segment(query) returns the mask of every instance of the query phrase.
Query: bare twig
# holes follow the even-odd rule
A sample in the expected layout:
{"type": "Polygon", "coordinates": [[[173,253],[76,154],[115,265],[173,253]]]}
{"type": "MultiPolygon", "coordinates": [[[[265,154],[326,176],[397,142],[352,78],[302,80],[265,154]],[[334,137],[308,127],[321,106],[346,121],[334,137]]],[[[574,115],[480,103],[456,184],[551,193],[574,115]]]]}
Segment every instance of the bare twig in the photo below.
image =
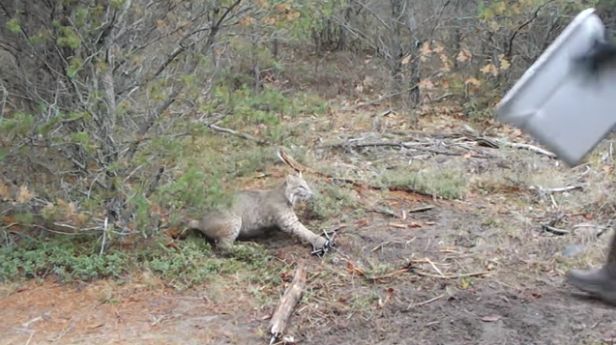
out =
{"type": "Polygon", "coordinates": [[[99,256],[103,256],[106,243],[106,242],[108,230],[108,217],[105,217],[104,222],[102,240],[99,256]]]}
{"type": "Polygon", "coordinates": [[[429,304],[438,300],[446,296],[444,295],[446,294],[441,294],[425,301],[413,304],[414,303],[409,304],[409,305],[406,310],[410,310],[410,309],[418,307],[429,304]]]}
{"type": "Polygon", "coordinates": [[[271,144],[268,141],[252,136],[248,134],[239,132],[235,130],[218,126],[214,124],[208,124],[207,127],[215,131],[230,134],[234,136],[253,141],[261,145],[267,145],[271,144]]]}
{"type": "Polygon", "coordinates": [[[0,116],[1,118],[4,114],[4,111],[6,103],[8,96],[8,92],[2,81],[0,79],[0,91],[2,92],[2,96],[0,100],[0,116]]]}
{"type": "Polygon", "coordinates": [[[426,262],[442,277],[446,277],[445,276],[441,270],[428,258],[425,258],[426,262]]]}
{"type": "Polygon", "coordinates": [[[371,208],[367,210],[369,211],[382,214],[388,216],[395,218],[400,218],[400,214],[398,214],[392,210],[382,207],[374,207],[376,208],[371,208]]]}
{"type": "Polygon", "coordinates": [[[527,26],[538,17],[538,14],[542,8],[546,6],[554,0],[549,0],[542,4],[537,7],[530,18],[517,27],[509,39],[507,47],[505,56],[510,60],[512,55],[513,49],[513,43],[516,37],[521,31],[525,27],[527,26]]]}
{"type": "Polygon", "coordinates": [[[578,189],[582,190],[584,187],[584,185],[573,185],[569,186],[552,188],[546,188],[539,186],[531,186],[530,189],[533,190],[537,190],[541,193],[555,193],[566,192],[578,189]]]}
{"type": "Polygon", "coordinates": [[[412,272],[420,276],[436,278],[443,279],[455,279],[471,277],[484,276],[488,274],[490,272],[485,271],[468,273],[454,274],[448,275],[439,276],[441,275],[436,275],[414,269],[412,272]]]}
{"type": "Polygon", "coordinates": [[[38,228],[49,232],[63,235],[76,236],[83,235],[79,233],[75,233],[60,231],[51,229],[37,224],[32,224],[31,226],[35,228],[38,228]]]}
{"type": "Polygon", "coordinates": [[[436,207],[433,205],[425,205],[427,206],[423,206],[417,207],[407,211],[409,213],[418,213],[427,211],[432,209],[436,207]]]}
{"type": "Polygon", "coordinates": [[[384,242],[383,242],[379,244],[371,249],[371,252],[374,252],[378,250],[383,248],[386,245],[391,243],[391,241],[386,241],[384,242]]]}
{"type": "Polygon", "coordinates": [[[290,167],[298,173],[300,173],[303,171],[303,167],[296,161],[290,156],[287,154],[283,147],[280,147],[277,153],[278,158],[284,163],[290,167]]]}
{"type": "Polygon", "coordinates": [[[333,236],[337,234],[343,229],[347,227],[347,224],[342,223],[331,227],[329,229],[323,230],[324,234],[328,235],[329,236],[333,236]]]}
{"type": "Polygon", "coordinates": [[[557,228],[551,225],[545,224],[544,225],[543,223],[542,228],[544,231],[552,233],[556,235],[565,235],[570,233],[570,230],[562,229],[557,228]]]}
{"type": "MultiPolygon", "coordinates": [[[[351,139],[344,142],[321,145],[320,148],[357,148],[380,147],[387,147],[402,148],[410,150],[426,152],[443,155],[452,156],[462,156],[468,154],[468,148],[465,148],[465,151],[461,152],[447,151],[437,149],[425,146],[434,145],[437,143],[431,142],[402,142],[400,141],[396,142],[384,141],[362,142],[351,139]]],[[[475,158],[489,158],[491,157],[484,154],[478,155],[471,155],[475,158]]]]}
{"type": "Polygon", "coordinates": [[[41,315],[40,315],[26,322],[22,323],[22,327],[24,328],[28,328],[31,325],[35,323],[43,320],[43,316],[41,315]]]}
{"type": "Polygon", "coordinates": [[[595,237],[599,237],[612,228],[610,225],[598,225],[590,223],[581,223],[573,226],[573,229],[584,228],[592,228],[597,229],[595,237]]]}
{"type": "Polygon", "coordinates": [[[30,335],[26,343],[25,344],[25,345],[29,345],[33,337],[36,332],[37,331],[30,331],[30,335]]]}
{"type": "Polygon", "coordinates": [[[285,329],[294,308],[301,298],[306,280],[306,272],[303,265],[299,264],[295,272],[294,278],[281,299],[277,309],[274,313],[270,322],[270,331],[271,337],[270,344],[273,344],[281,336],[285,329]]]}
{"type": "Polygon", "coordinates": [[[539,154],[545,155],[552,158],[556,158],[556,154],[536,146],[530,144],[518,143],[513,143],[502,140],[497,140],[497,143],[501,144],[501,145],[513,148],[522,149],[528,150],[539,154]]]}

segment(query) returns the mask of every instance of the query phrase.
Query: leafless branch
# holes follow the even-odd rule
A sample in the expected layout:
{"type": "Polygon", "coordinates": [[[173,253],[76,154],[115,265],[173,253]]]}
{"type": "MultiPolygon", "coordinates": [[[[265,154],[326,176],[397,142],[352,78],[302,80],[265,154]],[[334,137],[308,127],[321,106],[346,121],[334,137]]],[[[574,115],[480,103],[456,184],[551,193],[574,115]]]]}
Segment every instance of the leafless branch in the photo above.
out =
{"type": "Polygon", "coordinates": [[[208,124],[207,127],[213,130],[218,132],[230,134],[241,138],[256,142],[257,143],[261,145],[267,145],[271,144],[271,143],[265,140],[261,139],[258,138],[245,133],[238,132],[238,131],[227,128],[221,127],[214,124],[208,124]]]}
{"type": "Polygon", "coordinates": [[[516,37],[521,31],[523,29],[531,23],[537,18],[539,13],[543,8],[555,0],[548,0],[536,8],[531,17],[517,27],[513,32],[508,41],[506,52],[505,56],[510,60],[512,56],[513,48],[513,43],[516,37]]]}

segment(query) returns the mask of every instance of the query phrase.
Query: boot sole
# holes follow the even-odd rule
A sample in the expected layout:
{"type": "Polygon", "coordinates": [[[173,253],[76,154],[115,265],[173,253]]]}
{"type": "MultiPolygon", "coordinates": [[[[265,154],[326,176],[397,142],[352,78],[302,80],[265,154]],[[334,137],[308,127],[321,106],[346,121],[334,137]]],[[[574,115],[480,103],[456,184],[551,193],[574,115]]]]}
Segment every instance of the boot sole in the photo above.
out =
{"type": "Polygon", "coordinates": [[[616,289],[610,289],[604,286],[592,284],[588,284],[588,282],[582,281],[576,278],[571,275],[567,275],[566,279],[568,283],[576,288],[589,294],[593,297],[597,298],[609,303],[609,304],[616,305],[616,289]]]}

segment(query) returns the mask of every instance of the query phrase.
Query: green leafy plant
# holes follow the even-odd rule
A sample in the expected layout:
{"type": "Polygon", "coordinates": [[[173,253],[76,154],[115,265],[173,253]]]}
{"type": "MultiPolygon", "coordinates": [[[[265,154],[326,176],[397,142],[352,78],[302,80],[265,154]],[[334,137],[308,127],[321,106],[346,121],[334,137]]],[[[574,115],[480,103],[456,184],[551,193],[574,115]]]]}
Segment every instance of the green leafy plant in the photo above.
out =
{"type": "Polygon", "coordinates": [[[95,241],[86,238],[80,240],[63,237],[56,237],[52,238],[31,238],[21,241],[17,246],[5,246],[0,248],[0,282],[20,278],[41,278],[53,275],[62,281],[83,280],[89,280],[106,277],[118,277],[126,271],[128,260],[128,255],[119,251],[114,251],[105,255],[99,255],[95,247],[95,241]]]}

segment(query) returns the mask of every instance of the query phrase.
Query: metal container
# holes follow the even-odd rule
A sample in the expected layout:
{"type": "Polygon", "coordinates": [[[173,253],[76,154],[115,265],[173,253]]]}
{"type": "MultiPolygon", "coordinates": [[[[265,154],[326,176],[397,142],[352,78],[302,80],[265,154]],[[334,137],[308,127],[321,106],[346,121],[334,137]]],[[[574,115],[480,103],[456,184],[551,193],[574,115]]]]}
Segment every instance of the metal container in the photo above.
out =
{"type": "Polygon", "coordinates": [[[579,164],[584,158],[608,133],[616,122],[616,69],[607,69],[593,77],[575,59],[588,53],[596,40],[603,39],[605,30],[603,24],[592,8],[580,12],[574,19],[516,83],[497,106],[496,113],[498,119],[516,126],[532,136],[571,166],[579,164]]]}

